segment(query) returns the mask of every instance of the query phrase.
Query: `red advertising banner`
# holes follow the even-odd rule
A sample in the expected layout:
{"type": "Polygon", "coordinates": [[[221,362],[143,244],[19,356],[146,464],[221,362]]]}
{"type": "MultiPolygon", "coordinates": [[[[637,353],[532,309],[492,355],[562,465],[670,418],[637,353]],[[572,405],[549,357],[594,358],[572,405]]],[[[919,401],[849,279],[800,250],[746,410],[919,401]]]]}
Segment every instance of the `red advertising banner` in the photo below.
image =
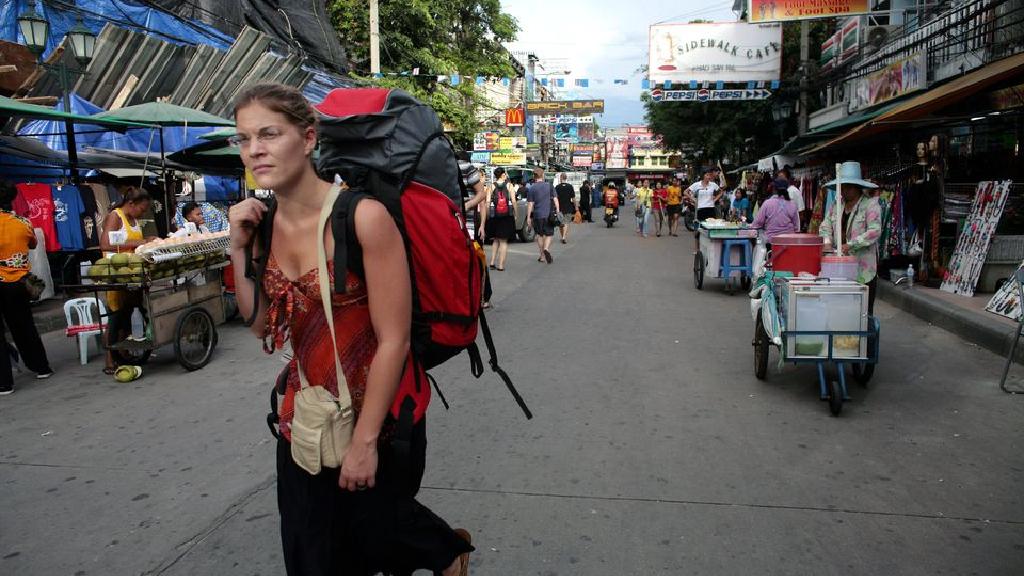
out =
{"type": "Polygon", "coordinates": [[[626,138],[622,137],[611,137],[606,140],[607,154],[606,165],[607,169],[625,169],[628,165],[628,142],[626,138]]]}
{"type": "Polygon", "coordinates": [[[793,21],[818,18],[837,17],[870,13],[869,0],[749,0],[748,21],[752,23],[793,21]]]}

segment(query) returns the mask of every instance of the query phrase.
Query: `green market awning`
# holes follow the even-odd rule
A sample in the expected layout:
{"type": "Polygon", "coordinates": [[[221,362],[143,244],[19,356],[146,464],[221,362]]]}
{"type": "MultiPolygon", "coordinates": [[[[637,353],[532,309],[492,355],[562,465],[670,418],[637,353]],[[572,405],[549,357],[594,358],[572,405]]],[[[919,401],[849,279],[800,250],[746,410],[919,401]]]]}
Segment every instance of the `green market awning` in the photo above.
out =
{"type": "Polygon", "coordinates": [[[231,127],[229,128],[224,128],[212,131],[206,134],[200,135],[199,138],[205,140],[220,140],[229,138],[237,134],[236,128],[231,127]]]}
{"type": "Polygon", "coordinates": [[[52,120],[59,120],[70,121],[77,124],[99,125],[114,130],[123,131],[130,128],[156,128],[154,124],[143,120],[139,121],[113,118],[103,119],[92,116],[88,116],[69,113],[38,105],[21,102],[11,98],[0,96],[0,116],[52,120]]]}
{"type": "Polygon", "coordinates": [[[234,121],[199,110],[164,102],[151,102],[137,105],[124,107],[119,109],[98,113],[90,118],[135,122],[142,122],[163,127],[174,126],[223,126],[234,127],[234,121]]]}

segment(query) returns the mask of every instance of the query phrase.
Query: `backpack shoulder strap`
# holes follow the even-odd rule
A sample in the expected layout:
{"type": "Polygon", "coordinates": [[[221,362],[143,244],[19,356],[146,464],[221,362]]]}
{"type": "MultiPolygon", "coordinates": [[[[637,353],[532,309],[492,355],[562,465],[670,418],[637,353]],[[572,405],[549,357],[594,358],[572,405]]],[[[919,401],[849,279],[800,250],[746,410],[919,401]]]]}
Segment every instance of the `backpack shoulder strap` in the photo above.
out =
{"type": "Polygon", "coordinates": [[[365,277],[361,248],[356,234],[354,214],[358,203],[369,196],[360,190],[349,189],[342,192],[334,203],[331,216],[332,233],[334,241],[334,248],[333,261],[336,278],[335,285],[335,293],[344,294],[346,290],[345,276],[349,270],[361,278],[365,277]]]}
{"type": "Polygon", "coordinates": [[[269,259],[271,250],[273,229],[277,206],[276,200],[272,197],[265,201],[268,209],[257,228],[254,241],[245,248],[245,277],[253,281],[253,309],[249,317],[245,319],[245,326],[253,325],[259,313],[263,279],[269,259]],[[259,255],[254,254],[253,245],[258,243],[259,249],[259,255]]]}

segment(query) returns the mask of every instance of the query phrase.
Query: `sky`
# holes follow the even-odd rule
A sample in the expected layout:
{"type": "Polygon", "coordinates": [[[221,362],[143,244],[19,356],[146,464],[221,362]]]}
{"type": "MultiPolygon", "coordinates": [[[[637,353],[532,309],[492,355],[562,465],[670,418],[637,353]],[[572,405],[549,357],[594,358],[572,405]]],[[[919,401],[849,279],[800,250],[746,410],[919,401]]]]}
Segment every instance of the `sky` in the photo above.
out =
{"type": "Polygon", "coordinates": [[[637,70],[647,62],[649,25],[663,22],[685,22],[696,19],[719,21],[736,21],[736,14],[732,12],[733,0],[501,0],[503,10],[516,18],[520,27],[517,40],[507,45],[513,53],[522,51],[535,53],[548,74],[570,70],[570,78],[590,78],[589,88],[570,88],[571,80],[567,80],[565,88],[558,89],[559,99],[604,99],[606,113],[597,119],[603,128],[631,124],[644,124],[644,110],[640,99],[642,74],[637,70]],[[613,86],[613,79],[628,79],[627,86],[613,86]],[[594,79],[604,79],[604,85],[597,85],[594,79]]]}

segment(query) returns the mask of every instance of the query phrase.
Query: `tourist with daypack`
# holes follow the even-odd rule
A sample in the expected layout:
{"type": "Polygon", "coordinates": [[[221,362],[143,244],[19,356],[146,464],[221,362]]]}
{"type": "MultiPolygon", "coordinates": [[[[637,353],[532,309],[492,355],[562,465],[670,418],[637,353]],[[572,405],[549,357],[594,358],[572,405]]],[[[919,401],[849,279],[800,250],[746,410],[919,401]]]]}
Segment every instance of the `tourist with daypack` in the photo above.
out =
{"type": "Polygon", "coordinates": [[[560,176],[560,182],[555,189],[558,198],[558,202],[562,216],[559,227],[560,238],[561,244],[566,244],[567,242],[574,216],[577,210],[576,205],[576,192],[573,186],[567,182],[567,174],[563,173],[560,176]]]}
{"type": "Polygon", "coordinates": [[[487,236],[492,238],[493,243],[489,266],[491,270],[504,271],[507,257],[509,240],[515,235],[516,207],[513,193],[510,189],[508,176],[504,168],[499,167],[494,170],[494,185],[488,192],[485,204],[489,213],[488,220],[489,230],[487,236]]]}
{"type": "Polygon", "coordinates": [[[537,261],[551,264],[553,260],[550,249],[559,210],[558,199],[554,189],[550,184],[544,180],[544,170],[536,167],[533,172],[535,181],[527,187],[527,218],[531,222],[536,235],[536,240],[540,255],[537,261]]]}
{"type": "MultiPolygon", "coordinates": [[[[318,114],[295,88],[265,82],[245,89],[235,100],[236,135],[231,139],[260,188],[274,190],[275,201],[269,206],[256,199],[247,199],[230,208],[231,248],[239,308],[269,353],[290,344],[294,356],[281,376],[284,392],[277,418],[277,492],[285,566],[289,576],[387,573],[407,575],[421,568],[449,576],[468,574],[468,555],[473,549],[467,532],[456,530],[415,500],[425,466],[425,411],[431,395],[410,334],[415,305],[404,236],[386,204],[320,179],[310,160],[317,143],[318,114]],[[337,212],[339,204],[350,210],[337,212]]],[[[377,101],[354,89],[346,102],[359,116],[359,104],[370,110],[377,101]]],[[[354,187],[358,173],[341,174],[354,187]]],[[[451,175],[458,191],[456,163],[452,160],[451,175]]]]}

